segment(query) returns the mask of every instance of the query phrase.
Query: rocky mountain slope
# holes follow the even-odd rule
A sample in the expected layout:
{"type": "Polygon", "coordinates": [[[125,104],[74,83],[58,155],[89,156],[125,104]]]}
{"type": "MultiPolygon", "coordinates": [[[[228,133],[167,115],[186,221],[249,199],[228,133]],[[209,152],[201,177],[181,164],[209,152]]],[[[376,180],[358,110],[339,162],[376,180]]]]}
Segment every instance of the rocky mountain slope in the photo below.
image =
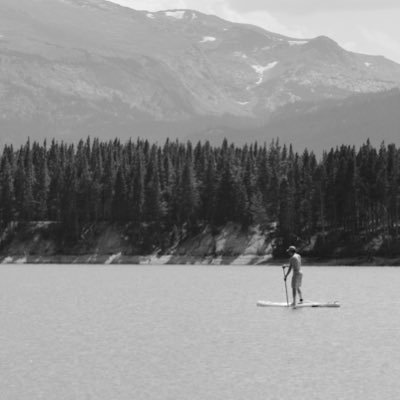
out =
{"type": "MultiPolygon", "coordinates": [[[[1,142],[21,143],[29,136],[35,139],[54,137],[73,140],[90,135],[105,138],[138,136],[161,140],[168,136],[198,138],[205,132],[212,140],[219,126],[228,134],[233,126],[242,133],[267,126],[285,106],[312,103],[317,109],[324,100],[341,101],[351,95],[384,91],[400,87],[400,65],[383,58],[352,53],[344,50],[328,37],[301,40],[287,37],[253,26],[233,23],[191,10],[172,10],[153,13],[131,10],[103,0],[2,0],[0,4],[0,122],[1,142]]],[[[255,138],[247,135],[249,141],[255,138]]]]}

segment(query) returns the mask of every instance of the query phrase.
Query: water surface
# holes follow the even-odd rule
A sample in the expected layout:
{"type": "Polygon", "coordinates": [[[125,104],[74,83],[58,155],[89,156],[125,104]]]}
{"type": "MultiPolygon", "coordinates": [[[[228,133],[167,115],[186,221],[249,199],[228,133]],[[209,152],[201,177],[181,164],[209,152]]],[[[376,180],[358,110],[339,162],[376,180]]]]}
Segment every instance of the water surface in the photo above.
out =
{"type": "Polygon", "coordinates": [[[304,299],[320,301],[339,300],[343,306],[338,309],[308,309],[262,308],[254,306],[258,300],[286,301],[281,267],[125,266],[8,265],[0,267],[0,376],[1,398],[9,400],[63,399],[130,400],[228,399],[232,400],[259,399],[333,400],[340,399],[396,399],[400,391],[399,306],[400,269],[388,268],[304,267],[304,299]]]}

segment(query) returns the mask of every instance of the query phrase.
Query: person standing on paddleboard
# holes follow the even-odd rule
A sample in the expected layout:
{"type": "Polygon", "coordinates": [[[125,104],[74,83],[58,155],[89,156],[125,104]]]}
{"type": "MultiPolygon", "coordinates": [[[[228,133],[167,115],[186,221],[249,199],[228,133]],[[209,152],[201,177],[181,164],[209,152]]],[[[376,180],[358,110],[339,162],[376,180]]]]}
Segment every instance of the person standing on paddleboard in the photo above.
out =
{"type": "Polygon", "coordinates": [[[301,258],[300,254],[298,254],[295,246],[291,246],[286,250],[290,257],[289,265],[284,265],[284,268],[288,267],[288,270],[284,277],[285,283],[288,276],[292,271],[292,280],[291,284],[292,286],[293,302],[291,305],[295,307],[296,305],[296,301],[297,293],[299,296],[299,303],[303,303],[303,298],[301,290],[303,272],[301,270],[301,258]]]}

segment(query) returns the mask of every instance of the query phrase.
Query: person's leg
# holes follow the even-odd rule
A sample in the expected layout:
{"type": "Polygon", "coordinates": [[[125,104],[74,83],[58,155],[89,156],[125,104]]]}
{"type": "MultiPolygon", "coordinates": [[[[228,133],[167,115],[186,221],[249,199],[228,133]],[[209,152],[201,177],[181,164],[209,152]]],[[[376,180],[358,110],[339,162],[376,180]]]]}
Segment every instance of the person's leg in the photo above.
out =
{"type": "Polygon", "coordinates": [[[296,301],[297,290],[295,286],[296,285],[293,285],[292,290],[293,301],[292,305],[295,306],[297,304],[296,301]]]}
{"type": "Polygon", "coordinates": [[[299,301],[302,302],[303,302],[303,298],[302,293],[300,288],[300,286],[297,290],[299,297],[299,301]]]}
{"type": "Polygon", "coordinates": [[[299,301],[302,302],[303,302],[303,297],[301,289],[302,283],[302,273],[300,273],[297,278],[297,286],[296,284],[298,294],[299,296],[299,301]]]}

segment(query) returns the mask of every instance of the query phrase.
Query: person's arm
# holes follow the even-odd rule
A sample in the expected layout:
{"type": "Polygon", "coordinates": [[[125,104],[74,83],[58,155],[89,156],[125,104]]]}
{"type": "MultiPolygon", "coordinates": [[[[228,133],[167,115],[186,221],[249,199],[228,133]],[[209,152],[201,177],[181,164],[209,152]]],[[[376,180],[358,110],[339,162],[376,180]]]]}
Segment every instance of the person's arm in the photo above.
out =
{"type": "Polygon", "coordinates": [[[290,261],[288,266],[288,270],[286,274],[284,280],[285,278],[285,282],[292,269],[292,262],[290,261]]]}

